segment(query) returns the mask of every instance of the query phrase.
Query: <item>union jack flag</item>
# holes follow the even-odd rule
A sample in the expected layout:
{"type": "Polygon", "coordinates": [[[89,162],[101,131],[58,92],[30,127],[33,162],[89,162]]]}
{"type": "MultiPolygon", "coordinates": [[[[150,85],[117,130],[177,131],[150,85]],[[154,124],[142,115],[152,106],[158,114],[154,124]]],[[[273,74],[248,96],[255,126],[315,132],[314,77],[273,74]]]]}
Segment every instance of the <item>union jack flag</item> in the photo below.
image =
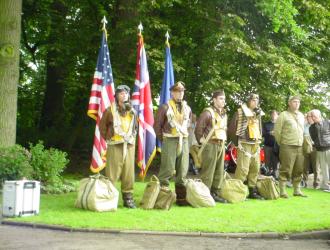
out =
{"type": "Polygon", "coordinates": [[[153,127],[154,122],[153,111],[152,99],[146,55],[142,34],[138,34],[138,39],[137,60],[136,65],[136,76],[133,94],[132,95],[132,102],[133,106],[137,113],[138,117],[139,130],[138,131],[138,146],[137,163],[141,170],[140,173],[140,177],[144,178],[151,163],[155,155],[156,151],[156,136],[153,127]]]}
{"type": "Polygon", "coordinates": [[[96,120],[96,126],[95,131],[91,165],[90,168],[92,172],[96,173],[100,171],[105,167],[106,157],[107,144],[100,134],[99,127],[99,123],[105,110],[109,107],[115,102],[114,93],[114,84],[108,46],[106,38],[106,31],[104,28],[101,43],[101,48],[100,46],[98,57],[96,69],[94,75],[89,102],[88,110],[87,112],[88,116],[96,120]]]}
{"type": "MultiPolygon", "coordinates": [[[[160,99],[159,108],[162,104],[166,104],[169,100],[171,98],[170,93],[170,87],[174,85],[174,74],[172,60],[170,49],[170,45],[168,41],[166,41],[165,60],[165,68],[162,85],[160,95],[160,99]]],[[[161,143],[157,138],[156,146],[157,144],[157,151],[161,152],[161,143]]],[[[169,37],[168,33],[167,32],[167,37],[169,37]]]]}

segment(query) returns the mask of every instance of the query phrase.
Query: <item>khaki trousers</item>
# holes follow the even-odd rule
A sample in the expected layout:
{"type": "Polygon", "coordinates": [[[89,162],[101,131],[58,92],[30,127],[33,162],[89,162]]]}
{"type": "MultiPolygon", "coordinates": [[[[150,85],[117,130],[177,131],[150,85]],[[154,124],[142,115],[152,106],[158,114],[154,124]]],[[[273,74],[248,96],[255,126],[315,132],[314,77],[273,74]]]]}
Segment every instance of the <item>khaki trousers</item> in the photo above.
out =
{"type": "Polygon", "coordinates": [[[283,145],[284,144],[280,145],[280,151],[279,156],[280,160],[279,177],[280,182],[284,182],[288,181],[292,179],[292,182],[294,186],[298,186],[301,181],[304,167],[304,159],[302,146],[299,146],[283,145]]]}
{"type": "Polygon", "coordinates": [[[119,144],[113,145],[108,145],[107,150],[107,159],[105,173],[112,183],[115,184],[120,178],[121,184],[121,191],[124,193],[133,193],[134,180],[135,174],[134,164],[135,160],[135,145],[127,144],[127,151],[126,158],[123,157],[124,145],[123,143],[119,144]]]}
{"type": "Polygon", "coordinates": [[[177,150],[179,143],[179,138],[171,138],[165,137],[162,143],[161,160],[161,164],[158,177],[162,186],[169,186],[169,180],[173,175],[175,170],[176,175],[176,179],[175,183],[178,185],[184,185],[185,183],[188,169],[189,159],[189,155],[188,138],[183,138],[181,154],[178,155],[177,150]]]}
{"type": "Polygon", "coordinates": [[[253,144],[241,143],[243,150],[242,150],[238,148],[237,151],[237,165],[235,173],[235,178],[238,179],[242,180],[243,183],[247,180],[248,187],[252,188],[256,187],[257,179],[260,167],[260,148],[259,144],[253,144]],[[251,157],[251,155],[253,156],[255,157],[251,157]]]}
{"type": "Polygon", "coordinates": [[[207,143],[205,146],[201,156],[201,178],[203,183],[211,190],[219,194],[220,189],[224,178],[224,142],[217,144],[207,143]]]}
{"type": "Polygon", "coordinates": [[[317,161],[319,164],[321,169],[322,179],[321,185],[321,189],[330,189],[329,180],[329,176],[330,158],[330,150],[326,150],[328,151],[317,151],[317,161]]]}

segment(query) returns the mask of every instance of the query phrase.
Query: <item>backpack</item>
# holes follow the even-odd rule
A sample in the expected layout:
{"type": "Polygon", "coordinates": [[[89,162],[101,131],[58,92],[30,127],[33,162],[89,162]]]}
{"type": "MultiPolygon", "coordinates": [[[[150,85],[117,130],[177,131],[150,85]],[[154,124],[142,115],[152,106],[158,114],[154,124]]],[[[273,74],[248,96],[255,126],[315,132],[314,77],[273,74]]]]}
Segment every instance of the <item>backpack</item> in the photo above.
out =
{"type": "Polygon", "coordinates": [[[100,174],[96,174],[89,177],[90,178],[85,178],[80,181],[77,199],[75,203],[75,207],[89,210],[102,212],[103,211],[116,211],[118,204],[119,193],[115,187],[108,178],[100,174]]]}
{"type": "Polygon", "coordinates": [[[279,192],[278,188],[273,177],[271,176],[264,176],[260,178],[258,178],[257,183],[257,187],[259,194],[263,197],[268,200],[271,200],[278,199],[280,195],[279,192]]]}
{"type": "Polygon", "coordinates": [[[150,180],[148,184],[146,185],[142,199],[140,203],[141,208],[146,209],[153,209],[157,199],[160,189],[160,183],[158,178],[154,175],[153,175],[150,180]]]}
{"type": "Polygon", "coordinates": [[[158,209],[169,210],[176,200],[176,193],[172,191],[168,188],[162,187],[159,192],[154,208],[158,209]]]}
{"type": "Polygon", "coordinates": [[[245,200],[248,194],[248,186],[244,185],[242,181],[237,179],[226,179],[226,177],[223,181],[220,191],[220,197],[221,197],[231,203],[237,203],[245,200]]]}
{"type": "Polygon", "coordinates": [[[210,193],[210,191],[206,185],[200,180],[196,179],[188,179],[186,185],[187,194],[186,199],[189,204],[194,207],[213,207],[216,205],[215,202],[210,193]]]}

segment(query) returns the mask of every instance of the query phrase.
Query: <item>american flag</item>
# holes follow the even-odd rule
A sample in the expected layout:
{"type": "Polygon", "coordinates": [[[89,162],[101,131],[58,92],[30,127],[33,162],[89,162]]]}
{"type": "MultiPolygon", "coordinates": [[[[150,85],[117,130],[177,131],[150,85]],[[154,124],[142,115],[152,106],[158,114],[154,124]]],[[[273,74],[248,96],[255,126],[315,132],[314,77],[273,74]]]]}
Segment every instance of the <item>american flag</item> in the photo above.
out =
{"type": "Polygon", "coordinates": [[[105,110],[113,104],[115,100],[114,97],[114,84],[108,46],[106,38],[106,31],[104,28],[101,43],[101,48],[100,46],[98,57],[96,69],[94,75],[89,102],[87,114],[92,118],[96,120],[96,124],[93,149],[91,166],[90,168],[92,172],[96,173],[102,170],[105,166],[107,145],[105,140],[101,137],[99,129],[99,123],[105,110]]]}
{"type": "Polygon", "coordinates": [[[144,178],[151,163],[155,155],[156,151],[156,136],[153,127],[154,122],[153,111],[152,99],[146,55],[142,34],[138,34],[138,39],[137,61],[136,66],[136,76],[133,94],[132,95],[132,104],[138,115],[138,122],[139,126],[138,135],[138,146],[137,163],[141,170],[140,173],[140,177],[144,178]]]}
{"type": "MultiPolygon", "coordinates": [[[[170,94],[170,87],[174,85],[174,76],[172,60],[170,49],[170,45],[168,41],[166,41],[165,60],[165,68],[162,85],[160,95],[160,101],[159,106],[168,102],[171,97],[170,94]]],[[[157,149],[160,153],[161,151],[161,143],[157,138],[157,149]]],[[[168,32],[165,36],[169,37],[168,32]]]]}

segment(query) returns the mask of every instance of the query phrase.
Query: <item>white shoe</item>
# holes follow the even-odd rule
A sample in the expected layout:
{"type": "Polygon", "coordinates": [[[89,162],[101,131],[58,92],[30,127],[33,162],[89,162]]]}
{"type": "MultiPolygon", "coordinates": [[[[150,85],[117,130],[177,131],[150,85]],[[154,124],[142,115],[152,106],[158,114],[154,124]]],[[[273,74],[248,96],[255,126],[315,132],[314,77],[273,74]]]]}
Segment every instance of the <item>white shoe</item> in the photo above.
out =
{"type": "Polygon", "coordinates": [[[323,189],[324,192],[326,192],[330,193],[330,189],[323,189]]]}

